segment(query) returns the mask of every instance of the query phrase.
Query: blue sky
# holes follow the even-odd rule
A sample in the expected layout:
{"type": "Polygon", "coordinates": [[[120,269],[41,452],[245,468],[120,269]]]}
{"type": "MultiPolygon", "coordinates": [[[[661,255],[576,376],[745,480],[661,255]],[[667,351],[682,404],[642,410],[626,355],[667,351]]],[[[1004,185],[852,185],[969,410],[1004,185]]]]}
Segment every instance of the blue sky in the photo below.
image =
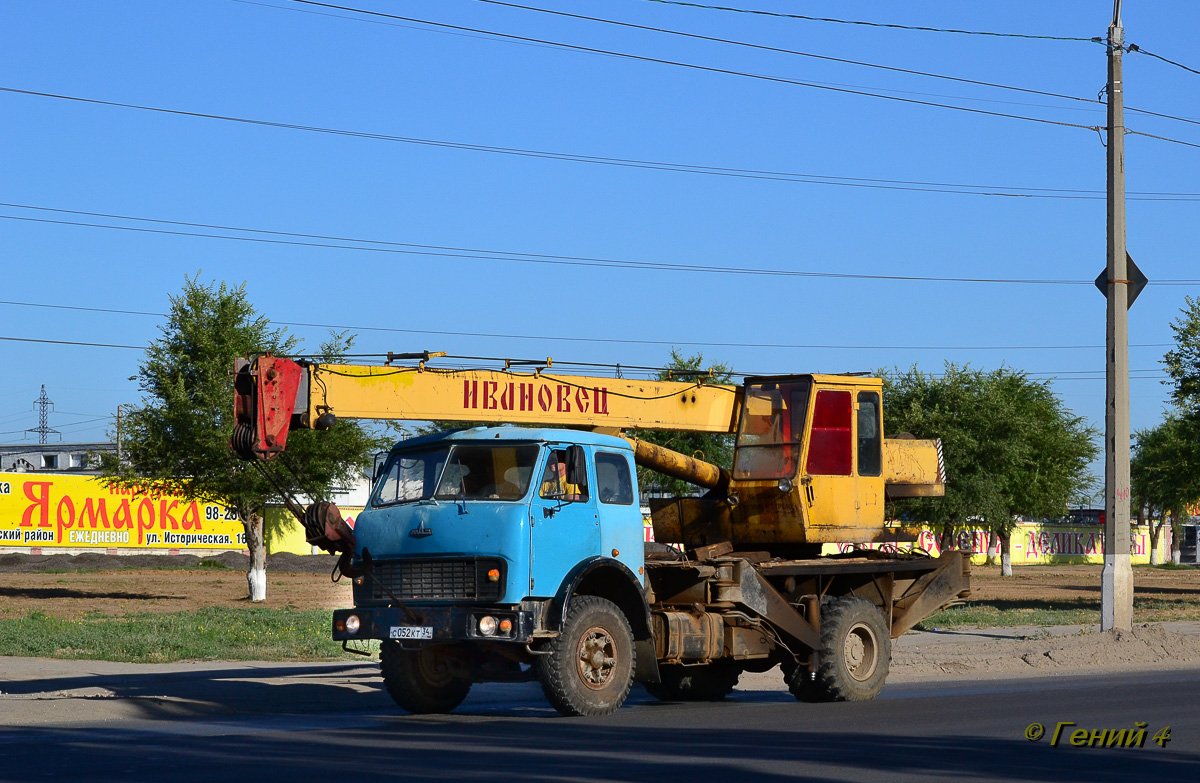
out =
{"type": "MultiPolygon", "coordinates": [[[[938,372],[946,360],[1049,376],[1069,407],[1102,427],[1104,300],[1090,284],[1013,285],[822,278],[517,262],[496,253],[527,253],[692,266],[879,275],[1090,281],[1103,269],[1105,254],[1104,148],[1095,130],[992,116],[510,40],[276,0],[168,2],[44,0],[0,5],[0,87],[241,118],[463,144],[830,177],[893,181],[888,187],[858,187],[629,168],[286,129],[0,92],[0,203],[0,232],[2,337],[143,345],[157,334],[154,316],[29,307],[28,303],[163,313],[188,274],[247,285],[251,300],[271,320],[356,327],[362,353],[431,349],[462,355],[660,366],[672,344],[748,373],[853,371],[914,364],[938,372]],[[207,233],[227,232],[33,210],[29,207],[482,250],[472,258],[258,243],[33,222],[27,218],[207,233]],[[1028,194],[1063,188],[1079,199],[1005,197],[895,189],[894,181],[944,183],[1028,194]]],[[[527,5],[1094,100],[1105,81],[1105,49],[1091,42],[936,33],[731,13],[638,0],[580,3],[528,0],[527,5]]],[[[463,0],[363,0],[345,5],[458,26],[1081,126],[1105,125],[1103,105],[874,69],[463,0]]],[[[57,407],[49,422],[69,440],[103,439],[117,405],[137,402],[138,350],[5,341],[0,402],[0,442],[20,442],[42,383],[57,407]]],[[[1129,251],[1152,281],[1198,279],[1200,148],[1129,135],[1127,144],[1129,251]],[[1191,200],[1134,200],[1133,193],[1193,194],[1191,200]]],[[[730,0],[722,5],[849,20],[1074,38],[1104,35],[1113,8],[1109,0],[1008,3],[730,0]]],[[[1126,55],[1126,105],[1194,121],[1128,114],[1128,128],[1200,145],[1200,76],[1143,54],[1126,55]]],[[[1156,424],[1167,400],[1159,362],[1171,339],[1169,324],[1198,285],[1150,285],[1130,312],[1133,427],[1156,424]]],[[[1129,0],[1123,10],[1127,41],[1195,69],[1200,4],[1129,0]]],[[[327,330],[293,328],[314,349],[327,330]]]]}

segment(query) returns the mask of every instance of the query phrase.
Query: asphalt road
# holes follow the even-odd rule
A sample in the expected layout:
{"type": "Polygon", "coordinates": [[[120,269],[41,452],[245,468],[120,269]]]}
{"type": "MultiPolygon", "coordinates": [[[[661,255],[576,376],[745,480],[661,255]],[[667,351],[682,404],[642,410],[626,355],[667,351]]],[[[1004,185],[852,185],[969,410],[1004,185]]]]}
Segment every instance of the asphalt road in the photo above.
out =
{"type": "Polygon", "coordinates": [[[374,665],[231,664],[152,666],[0,659],[7,671],[0,681],[0,780],[192,781],[328,781],[348,778],[434,780],[731,780],[899,781],[912,780],[1123,781],[1200,780],[1200,669],[1009,680],[892,683],[870,703],[815,705],[798,703],[764,674],[720,704],[660,704],[636,688],[629,704],[614,716],[598,719],[563,719],[546,706],[535,684],[478,686],[456,714],[434,717],[405,716],[381,693],[374,665]],[[1049,746],[1056,722],[1069,720],[1086,729],[1130,729],[1137,720],[1149,724],[1145,748],[1110,748],[1049,746]],[[1036,720],[1049,729],[1038,743],[1024,739],[1025,727],[1036,720]],[[1162,749],[1149,738],[1167,724],[1172,741],[1162,749]]]}

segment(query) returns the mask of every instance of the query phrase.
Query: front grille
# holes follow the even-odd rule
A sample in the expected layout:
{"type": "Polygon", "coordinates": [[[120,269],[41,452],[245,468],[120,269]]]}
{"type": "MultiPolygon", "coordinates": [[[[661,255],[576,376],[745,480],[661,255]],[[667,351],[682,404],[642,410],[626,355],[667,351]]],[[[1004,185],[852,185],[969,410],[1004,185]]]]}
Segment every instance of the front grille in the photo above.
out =
{"type": "Polygon", "coordinates": [[[376,562],[373,568],[373,577],[365,580],[369,588],[368,600],[372,602],[439,600],[496,600],[503,594],[505,578],[503,561],[493,559],[471,558],[430,559],[376,562]],[[501,569],[500,581],[493,582],[487,579],[487,572],[493,568],[501,569]]]}

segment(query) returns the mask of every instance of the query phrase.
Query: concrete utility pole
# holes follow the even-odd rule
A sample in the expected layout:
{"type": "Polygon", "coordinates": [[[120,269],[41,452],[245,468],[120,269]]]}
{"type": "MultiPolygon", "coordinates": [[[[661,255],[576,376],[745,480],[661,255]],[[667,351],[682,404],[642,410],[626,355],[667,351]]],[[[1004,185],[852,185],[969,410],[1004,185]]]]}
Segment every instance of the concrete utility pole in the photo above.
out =
{"type": "Polygon", "coordinates": [[[1105,499],[1106,515],[1102,580],[1102,630],[1131,630],[1133,593],[1130,553],[1130,448],[1128,332],[1129,279],[1126,248],[1124,145],[1122,60],[1123,34],[1120,0],[1115,0],[1113,18],[1108,34],[1107,235],[1107,283],[1105,461],[1105,499]]]}

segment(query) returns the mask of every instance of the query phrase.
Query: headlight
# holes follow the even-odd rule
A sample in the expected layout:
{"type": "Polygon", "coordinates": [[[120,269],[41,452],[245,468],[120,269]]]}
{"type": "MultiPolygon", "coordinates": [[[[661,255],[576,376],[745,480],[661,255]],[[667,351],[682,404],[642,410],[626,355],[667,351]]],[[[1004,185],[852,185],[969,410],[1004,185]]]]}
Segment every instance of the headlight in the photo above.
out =
{"type": "Polygon", "coordinates": [[[479,621],[479,633],[484,636],[491,636],[495,634],[497,626],[497,622],[495,618],[491,616],[484,616],[479,621]]]}
{"type": "Polygon", "coordinates": [[[361,624],[360,618],[356,615],[351,614],[345,618],[345,628],[348,633],[353,634],[359,631],[361,624]]]}
{"type": "Polygon", "coordinates": [[[787,493],[791,491],[793,486],[792,480],[785,478],[779,480],[778,485],[778,489],[782,492],[787,493]]]}

